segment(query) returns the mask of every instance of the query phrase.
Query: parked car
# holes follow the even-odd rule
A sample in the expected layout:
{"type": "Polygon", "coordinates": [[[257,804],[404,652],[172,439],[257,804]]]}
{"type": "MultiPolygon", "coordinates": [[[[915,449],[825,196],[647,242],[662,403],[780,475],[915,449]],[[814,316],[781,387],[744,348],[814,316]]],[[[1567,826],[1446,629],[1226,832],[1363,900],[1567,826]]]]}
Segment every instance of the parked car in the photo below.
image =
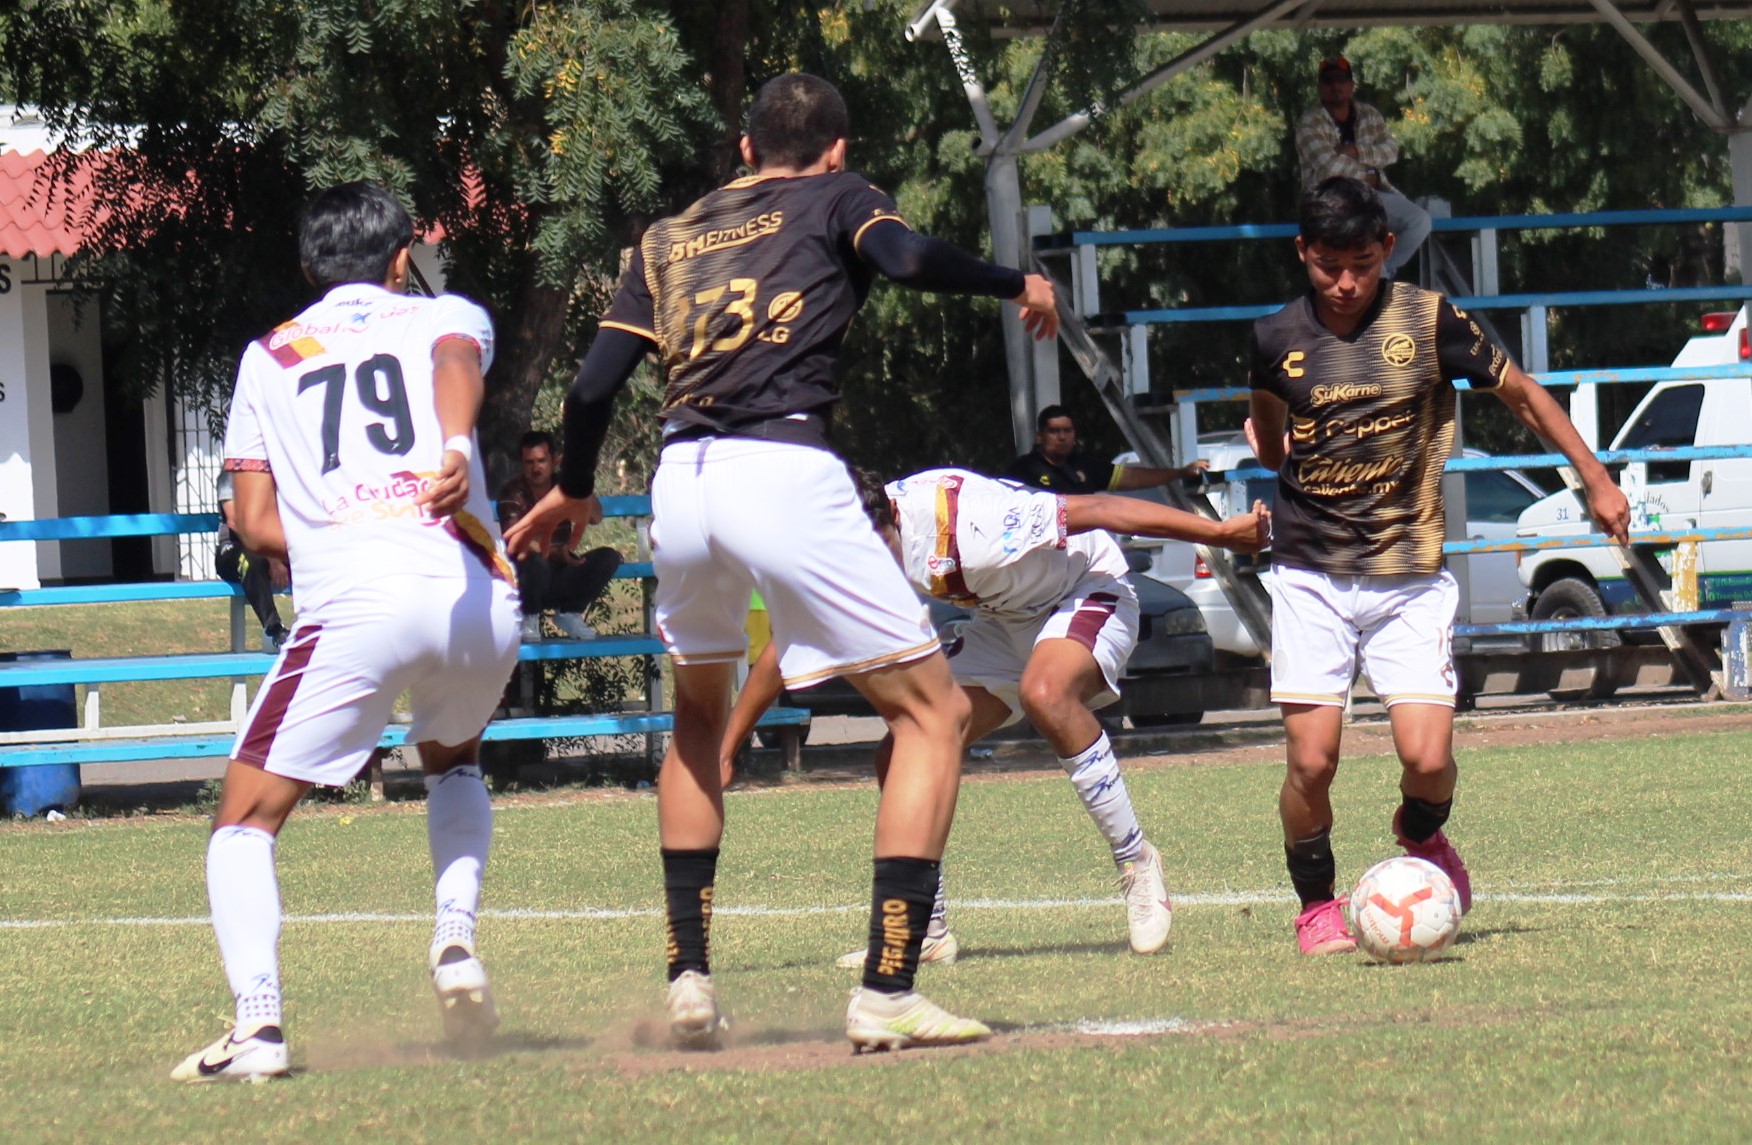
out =
{"type": "MultiPolygon", "coordinates": [[[[1752,458],[1632,462],[1623,467],[1618,480],[1630,503],[1632,531],[1752,527],[1752,458]]],[[[1752,443],[1752,380],[1743,377],[1660,382],[1642,399],[1611,443],[1611,449],[1655,449],[1752,443]]],[[[1595,546],[1526,553],[1519,565],[1519,579],[1528,591],[1519,612],[1536,620],[1647,612],[1609,547],[1595,546]]],[[[1752,541],[1709,541],[1698,545],[1699,605],[1707,609],[1752,599],[1752,541]]],[[[1747,307],[1737,312],[1706,316],[1706,332],[1690,339],[1672,363],[1677,368],[1744,364],[1750,357],[1747,307]]],[[[1516,534],[1523,537],[1581,535],[1595,531],[1575,494],[1565,489],[1542,499],[1522,512],[1516,534]]],[[[1612,647],[1619,634],[1556,633],[1540,637],[1540,648],[1612,647]]],[[[1586,695],[1609,695],[1613,685],[1601,672],[1586,695]]],[[[1647,642],[1657,639],[1652,630],[1624,630],[1624,639],[1647,642]]],[[[1671,571],[1671,551],[1659,558],[1671,571]]]]}
{"type": "MultiPolygon", "coordinates": [[[[1199,608],[1181,592],[1137,571],[1138,557],[1133,555],[1134,571],[1131,579],[1140,603],[1139,638],[1121,680],[1122,700],[1101,712],[1105,716],[1127,715],[1136,728],[1198,724],[1204,713],[1203,688],[1185,686],[1188,678],[1207,675],[1213,667],[1214,651],[1199,608]]],[[[783,692],[780,704],[808,709],[814,715],[873,715],[873,710],[853,686],[842,679],[832,679],[804,690],[783,692]]],[[[924,598],[939,637],[946,646],[954,641],[956,629],[972,617],[968,611],[935,599],[924,598]]],[[[775,733],[761,732],[762,743],[777,742],[775,733]]]]}
{"type": "MultiPolygon", "coordinates": [[[[1129,544],[1148,553],[1150,576],[1182,591],[1200,608],[1220,660],[1253,661],[1263,652],[1246,628],[1214,576],[1191,544],[1138,538],[1129,544]]],[[[1465,476],[1469,538],[1502,540],[1514,538],[1522,512],[1545,496],[1545,490],[1518,470],[1467,472],[1465,476]]],[[[1502,623],[1513,618],[1515,604],[1524,593],[1516,573],[1515,553],[1467,556],[1469,590],[1467,620],[1472,623],[1502,623]]],[[[1209,493],[1214,506],[1224,517],[1247,512],[1256,499],[1271,504],[1275,497],[1276,477],[1259,477],[1211,486],[1209,493]]],[[[1227,432],[1200,435],[1198,455],[1210,461],[1212,471],[1224,471],[1258,464],[1242,433],[1227,432]]],[[[1242,568],[1253,560],[1265,563],[1260,575],[1269,576],[1269,552],[1258,558],[1241,556],[1234,558],[1242,568]]],[[[1482,451],[1466,449],[1465,457],[1485,457],[1482,451]]],[[[1136,461],[1136,454],[1124,454],[1116,461],[1136,461]]]]}

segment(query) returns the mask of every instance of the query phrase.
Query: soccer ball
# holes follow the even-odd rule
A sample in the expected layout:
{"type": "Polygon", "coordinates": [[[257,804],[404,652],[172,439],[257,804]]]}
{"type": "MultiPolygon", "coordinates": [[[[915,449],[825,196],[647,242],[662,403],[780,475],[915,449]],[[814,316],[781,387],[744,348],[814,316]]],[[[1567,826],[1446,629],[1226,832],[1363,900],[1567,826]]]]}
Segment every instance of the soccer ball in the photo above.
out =
{"type": "Polygon", "coordinates": [[[1374,960],[1397,964],[1430,960],[1440,957],[1454,942],[1462,915],[1460,897],[1451,880],[1438,866],[1424,859],[1401,855],[1379,862],[1364,873],[1350,894],[1349,909],[1353,933],[1361,950],[1374,960]]]}

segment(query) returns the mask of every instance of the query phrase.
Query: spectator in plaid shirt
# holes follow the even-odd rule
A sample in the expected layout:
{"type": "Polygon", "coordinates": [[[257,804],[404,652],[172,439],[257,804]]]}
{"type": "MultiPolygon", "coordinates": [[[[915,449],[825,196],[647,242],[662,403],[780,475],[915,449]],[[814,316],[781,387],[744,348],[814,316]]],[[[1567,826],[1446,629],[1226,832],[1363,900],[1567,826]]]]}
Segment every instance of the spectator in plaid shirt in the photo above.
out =
{"type": "Polygon", "coordinates": [[[1365,181],[1376,190],[1387,211],[1389,230],[1396,236],[1395,246],[1383,269],[1383,278],[1393,278],[1418,250],[1431,231],[1430,214],[1394,188],[1382,169],[1397,161],[1400,149],[1377,108],[1353,99],[1355,82],[1352,66],[1342,55],[1322,59],[1319,69],[1319,105],[1309,109],[1297,123],[1296,143],[1304,191],[1313,189],[1332,176],[1345,176],[1365,181]]]}

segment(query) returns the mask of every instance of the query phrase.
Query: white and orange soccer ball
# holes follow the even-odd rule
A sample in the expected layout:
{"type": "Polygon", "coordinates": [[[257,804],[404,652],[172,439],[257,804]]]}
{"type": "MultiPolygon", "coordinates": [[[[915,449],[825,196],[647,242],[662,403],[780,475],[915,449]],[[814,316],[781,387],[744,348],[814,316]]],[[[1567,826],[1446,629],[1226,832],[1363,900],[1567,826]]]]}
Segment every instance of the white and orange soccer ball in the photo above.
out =
{"type": "Polygon", "coordinates": [[[1364,873],[1350,894],[1349,909],[1352,930],[1360,949],[1374,960],[1399,964],[1436,959],[1449,949],[1457,935],[1462,914],[1460,897],[1450,878],[1434,863],[1403,854],[1378,863],[1364,873]]]}

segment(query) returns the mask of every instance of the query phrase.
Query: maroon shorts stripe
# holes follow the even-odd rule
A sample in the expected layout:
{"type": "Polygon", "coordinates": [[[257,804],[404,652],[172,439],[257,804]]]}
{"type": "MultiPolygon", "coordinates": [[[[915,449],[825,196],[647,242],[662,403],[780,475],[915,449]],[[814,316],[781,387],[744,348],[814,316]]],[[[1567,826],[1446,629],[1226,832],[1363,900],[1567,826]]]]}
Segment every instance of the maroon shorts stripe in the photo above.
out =
{"type": "Polygon", "coordinates": [[[1114,594],[1102,593],[1092,593],[1086,599],[1085,603],[1079,606],[1070,623],[1066,637],[1094,652],[1098,635],[1106,623],[1115,613],[1118,598],[1114,594]]]}
{"type": "Polygon", "coordinates": [[[287,645],[281,661],[276,667],[265,697],[257,708],[234,759],[258,767],[265,767],[271,748],[318,643],[323,626],[316,625],[299,631],[293,642],[287,645]]]}

